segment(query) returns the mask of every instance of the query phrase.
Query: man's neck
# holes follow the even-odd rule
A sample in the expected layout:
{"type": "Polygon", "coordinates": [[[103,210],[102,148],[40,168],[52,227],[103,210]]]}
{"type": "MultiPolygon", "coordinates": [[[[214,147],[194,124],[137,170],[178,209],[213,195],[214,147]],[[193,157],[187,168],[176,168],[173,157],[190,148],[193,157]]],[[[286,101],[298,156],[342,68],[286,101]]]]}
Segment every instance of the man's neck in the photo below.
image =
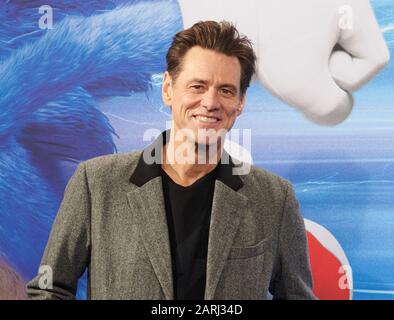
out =
{"type": "Polygon", "coordinates": [[[215,169],[220,160],[223,149],[221,143],[205,146],[198,145],[192,141],[186,141],[180,142],[175,140],[175,135],[172,129],[170,133],[170,138],[167,144],[163,148],[163,155],[162,168],[169,177],[176,183],[183,186],[190,186],[196,181],[215,169]],[[181,157],[181,153],[180,150],[184,150],[189,155],[186,157],[181,157]]]}

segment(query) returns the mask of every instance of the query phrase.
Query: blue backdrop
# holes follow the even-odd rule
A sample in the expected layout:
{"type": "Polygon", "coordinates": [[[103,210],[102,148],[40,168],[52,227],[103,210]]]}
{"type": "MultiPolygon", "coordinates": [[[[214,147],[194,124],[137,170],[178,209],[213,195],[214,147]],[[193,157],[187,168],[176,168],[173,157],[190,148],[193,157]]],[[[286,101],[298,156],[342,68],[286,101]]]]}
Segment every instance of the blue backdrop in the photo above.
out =
{"type": "MultiPolygon", "coordinates": [[[[161,100],[161,76],[165,68],[165,54],[174,33],[182,29],[182,20],[177,2],[139,1],[49,1],[9,1],[0,7],[0,145],[0,258],[24,281],[30,280],[35,274],[66,184],[79,162],[103,154],[131,151],[145,147],[142,135],[149,128],[165,129],[170,113],[161,100]],[[54,9],[54,28],[50,30],[38,29],[37,22],[42,15],[37,8],[46,3],[54,9]]],[[[257,82],[250,87],[246,108],[234,127],[252,129],[252,155],[256,165],[280,174],[294,183],[304,216],[323,225],[334,235],[342,246],[353,269],[354,299],[394,299],[394,293],[394,133],[394,96],[393,87],[394,69],[391,63],[381,74],[356,94],[356,106],[350,117],[339,126],[327,128],[312,124],[298,113],[271,96],[257,82]]],[[[374,0],[373,6],[392,55],[394,46],[394,3],[389,0],[374,0]]],[[[85,285],[84,281],[78,294],[82,298],[85,285]]]]}

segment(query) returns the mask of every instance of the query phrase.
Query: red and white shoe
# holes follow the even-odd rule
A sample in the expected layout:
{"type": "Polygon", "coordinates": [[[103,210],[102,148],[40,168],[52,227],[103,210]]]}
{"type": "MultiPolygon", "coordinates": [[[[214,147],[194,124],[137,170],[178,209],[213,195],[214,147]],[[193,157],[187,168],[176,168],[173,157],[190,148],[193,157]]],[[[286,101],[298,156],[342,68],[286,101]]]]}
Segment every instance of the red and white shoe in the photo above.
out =
{"type": "Polygon", "coordinates": [[[322,226],[308,219],[304,219],[307,235],[310,260],[312,272],[313,284],[313,292],[320,300],[352,300],[353,286],[352,270],[349,262],[343,249],[332,233],[322,226]]]}

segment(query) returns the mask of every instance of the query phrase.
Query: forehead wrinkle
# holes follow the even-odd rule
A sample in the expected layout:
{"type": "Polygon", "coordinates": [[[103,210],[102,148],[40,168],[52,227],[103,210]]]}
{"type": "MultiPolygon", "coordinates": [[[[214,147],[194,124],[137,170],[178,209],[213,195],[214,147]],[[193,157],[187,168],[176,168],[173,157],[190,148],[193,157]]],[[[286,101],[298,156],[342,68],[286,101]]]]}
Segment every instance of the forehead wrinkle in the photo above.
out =
{"type": "MultiPolygon", "coordinates": [[[[210,84],[210,82],[209,80],[205,80],[200,78],[193,78],[186,83],[189,84],[190,84],[194,82],[202,84],[210,84]]],[[[225,87],[229,87],[235,89],[237,89],[237,87],[236,85],[231,83],[223,82],[224,83],[220,83],[215,86],[216,88],[225,87]]]]}

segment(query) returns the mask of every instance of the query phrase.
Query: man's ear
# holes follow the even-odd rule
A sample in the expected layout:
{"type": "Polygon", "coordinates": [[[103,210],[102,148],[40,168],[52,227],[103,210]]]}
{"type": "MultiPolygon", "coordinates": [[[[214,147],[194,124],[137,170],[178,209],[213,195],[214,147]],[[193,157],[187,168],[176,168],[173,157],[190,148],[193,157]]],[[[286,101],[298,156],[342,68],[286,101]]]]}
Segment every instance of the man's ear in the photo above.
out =
{"type": "Polygon", "coordinates": [[[172,102],[172,79],[168,71],[165,71],[162,84],[162,97],[164,104],[171,108],[172,102]]]}
{"type": "Polygon", "coordinates": [[[242,113],[246,100],[246,93],[244,93],[241,98],[238,104],[238,106],[236,112],[237,112],[237,116],[238,116],[242,113]]]}

